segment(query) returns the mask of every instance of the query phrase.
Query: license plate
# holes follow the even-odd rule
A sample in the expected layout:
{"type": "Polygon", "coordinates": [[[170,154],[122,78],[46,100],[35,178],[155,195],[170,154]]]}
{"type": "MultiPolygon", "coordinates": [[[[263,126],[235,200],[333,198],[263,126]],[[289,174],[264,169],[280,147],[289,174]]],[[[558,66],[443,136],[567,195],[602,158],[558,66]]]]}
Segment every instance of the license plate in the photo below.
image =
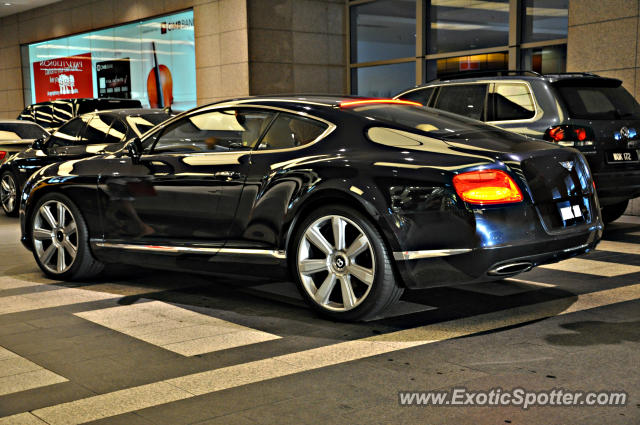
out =
{"type": "Polygon", "coordinates": [[[610,163],[621,163],[634,162],[638,162],[638,155],[636,150],[619,150],[615,151],[611,151],[607,152],[607,161],[610,163]]]}
{"type": "Polygon", "coordinates": [[[561,207],[560,209],[560,213],[563,221],[566,221],[582,217],[582,213],[580,207],[577,205],[573,205],[571,206],[561,207]]]}

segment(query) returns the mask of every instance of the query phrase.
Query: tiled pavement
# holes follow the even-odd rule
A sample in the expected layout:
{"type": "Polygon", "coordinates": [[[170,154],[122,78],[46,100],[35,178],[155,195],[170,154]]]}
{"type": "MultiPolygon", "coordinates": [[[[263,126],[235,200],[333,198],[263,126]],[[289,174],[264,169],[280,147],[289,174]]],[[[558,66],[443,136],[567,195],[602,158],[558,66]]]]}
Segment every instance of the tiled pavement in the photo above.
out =
{"type": "Polygon", "coordinates": [[[16,221],[2,217],[0,221],[0,424],[53,424],[76,423],[125,424],[206,424],[304,423],[565,424],[640,424],[640,284],[640,222],[630,217],[609,227],[600,248],[587,256],[528,272],[515,279],[485,284],[407,292],[401,304],[382,318],[365,323],[347,324],[321,320],[303,306],[290,283],[239,281],[212,277],[121,268],[96,282],[76,283],[51,282],[42,276],[29,253],[18,244],[16,221]],[[625,390],[631,397],[626,407],[540,407],[524,410],[514,407],[399,407],[398,390],[450,389],[461,386],[477,390],[522,387],[528,389],[625,390]]]}

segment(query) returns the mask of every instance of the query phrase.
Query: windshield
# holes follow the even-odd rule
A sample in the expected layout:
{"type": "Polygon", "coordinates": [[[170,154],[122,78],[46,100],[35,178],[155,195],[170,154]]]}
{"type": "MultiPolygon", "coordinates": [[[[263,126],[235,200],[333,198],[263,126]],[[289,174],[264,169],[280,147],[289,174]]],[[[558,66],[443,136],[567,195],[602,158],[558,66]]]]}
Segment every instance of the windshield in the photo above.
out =
{"type": "Polygon", "coordinates": [[[136,116],[129,116],[125,118],[130,127],[132,127],[139,137],[155,126],[163,122],[171,117],[171,115],[167,113],[163,112],[158,112],[160,113],[155,113],[136,116]]]}
{"type": "Polygon", "coordinates": [[[30,139],[45,138],[49,134],[41,127],[34,123],[0,123],[0,140],[7,140],[30,139]]]}
{"type": "Polygon", "coordinates": [[[560,95],[566,106],[570,117],[580,119],[615,119],[640,118],[640,107],[636,101],[622,86],[612,87],[582,86],[569,85],[565,86],[556,86],[560,95]]]}

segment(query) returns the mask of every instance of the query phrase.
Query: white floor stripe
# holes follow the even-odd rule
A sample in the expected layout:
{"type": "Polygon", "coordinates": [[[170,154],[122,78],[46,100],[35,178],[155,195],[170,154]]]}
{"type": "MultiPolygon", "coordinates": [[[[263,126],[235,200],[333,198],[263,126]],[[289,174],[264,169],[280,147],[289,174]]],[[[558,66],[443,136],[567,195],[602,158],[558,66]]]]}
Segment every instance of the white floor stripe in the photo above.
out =
{"type": "Polygon", "coordinates": [[[22,413],[2,418],[0,418],[0,425],[47,425],[46,423],[33,415],[29,413],[22,413]]]}
{"type": "Polygon", "coordinates": [[[521,279],[515,278],[508,278],[504,280],[506,281],[510,281],[522,283],[529,285],[539,286],[544,287],[557,287],[557,285],[553,284],[539,282],[521,279]]]}
{"type": "MultiPolygon", "coordinates": [[[[634,243],[621,242],[613,241],[602,241],[597,245],[596,250],[613,252],[627,254],[640,254],[640,244],[634,243]]],[[[637,233],[640,235],[640,232],[637,233]]]]}
{"type": "Polygon", "coordinates": [[[68,381],[63,377],[58,375],[0,346],[0,396],[68,381]]]}
{"type": "Polygon", "coordinates": [[[279,336],[246,327],[159,301],[153,301],[84,312],[74,314],[85,319],[149,343],[185,356],[191,356],[252,344],[281,338],[279,336]]]}
{"type": "Polygon", "coordinates": [[[590,260],[578,258],[574,258],[556,263],[539,266],[546,269],[565,271],[607,277],[613,277],[633,273],[640,272],[640,266],[622,264],[602,261],[590,260]]]}
{"type": "Polygon", "coordinates": [[[607,290],[494,312],[467,318],[459,319],[337,344],[185,376],[127,389],[36,410],[32,413],[50,424],[77,424],[134,411],[195,396],[311,370],[399,350],[545,318],[604,306],[616,303],[640,299],[640,284],[607,290]]]}
{"type": "Polygon", "coordinates": [[[0,315],[62,306],[108,299],[120,298],[122,296],[75,288],[56,287],[56,289],[48,291],[29,293],[29,294],[0,297],[0,315]]]}

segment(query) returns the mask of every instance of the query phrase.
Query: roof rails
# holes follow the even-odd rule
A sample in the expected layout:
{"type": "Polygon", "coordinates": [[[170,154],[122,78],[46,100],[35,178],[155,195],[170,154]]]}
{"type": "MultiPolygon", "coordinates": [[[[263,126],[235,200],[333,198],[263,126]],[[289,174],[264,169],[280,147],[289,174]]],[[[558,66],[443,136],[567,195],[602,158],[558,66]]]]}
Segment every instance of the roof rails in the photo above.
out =
{"type": "Polygon", "coordinates": [[[566,78],[574,76],[600,77],[599,75],[589,72],[566,72],[562,73],[554,73],[544,74],[544,77],[551,78],[566,78]]]}
{"type": "Polygon", "coordinates": [[[430,82],[470,78],[479,77],[506,76],[527,76],[541,77],[542,75],[534,71],[528,70],[483,70],[481,71],[470,71],[453,74],[448,76],[444,76],[430,81],[430,82]]]}

